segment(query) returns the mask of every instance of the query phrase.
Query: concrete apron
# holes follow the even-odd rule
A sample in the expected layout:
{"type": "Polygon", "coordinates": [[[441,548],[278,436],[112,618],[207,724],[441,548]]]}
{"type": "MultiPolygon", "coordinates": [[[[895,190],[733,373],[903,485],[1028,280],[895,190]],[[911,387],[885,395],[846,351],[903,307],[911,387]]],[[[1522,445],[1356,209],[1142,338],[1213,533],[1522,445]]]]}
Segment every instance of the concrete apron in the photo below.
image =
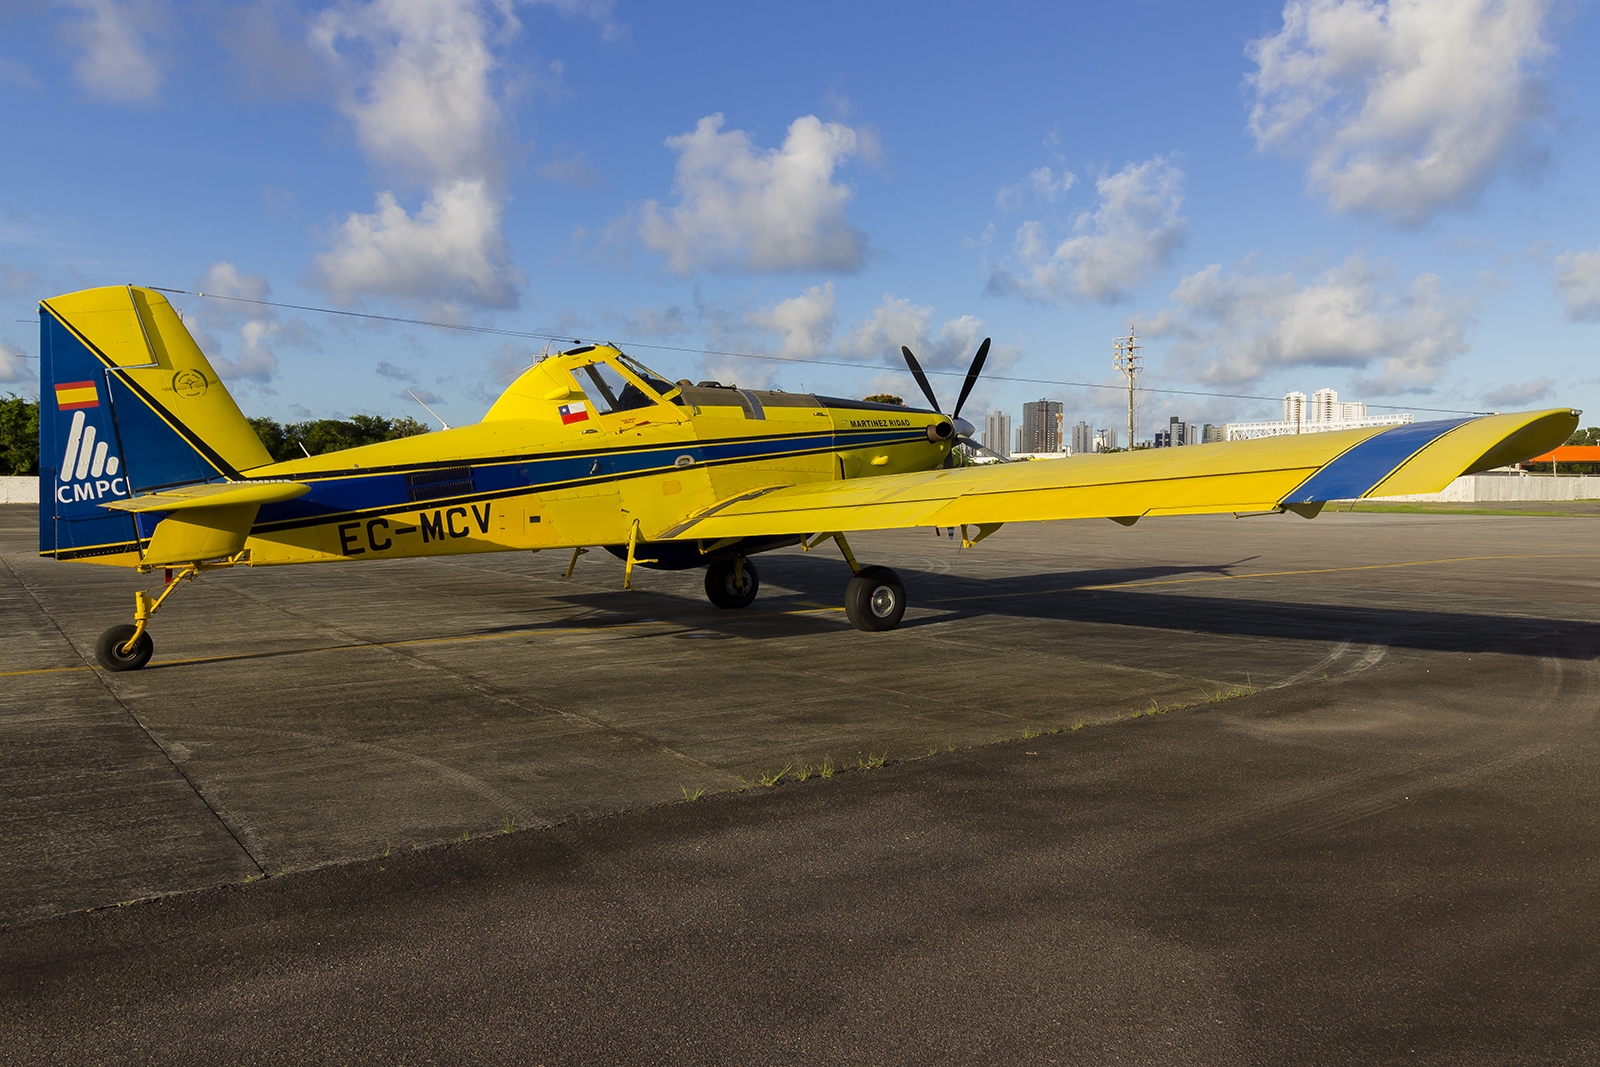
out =
{"type": "Polygon", "coordinates": [[[748,611],[719,611],[705,602],[700,571],[636,573],[634,593],[620,591],[621,563],[599,550],[583,556],[571,581],[556,553],[214,573],[179,591],[154,622],[155,658],[145,671],[113,676],[89,667],[95,635],[130,614],[135,574],[39,559],[34,508],[0,507],[0,836],[0,922],[11,922],[635,808],[834,770],[1233,699],[1466,654],[1501,653],[1514,671],[1526,656],[1593,659],[1600,607],[1566,587],[1600,558],[1584,520],[1353,515],[1148,521],[1128,529],[1099,521],[1010,527],[971,551],[928,529],[852,538],[858,557],[899,570],[912,602],[901,630],[876,636],[850,630],[839,606],[848,572],[833,549],[758,556],[762,594],[748,611]]]}

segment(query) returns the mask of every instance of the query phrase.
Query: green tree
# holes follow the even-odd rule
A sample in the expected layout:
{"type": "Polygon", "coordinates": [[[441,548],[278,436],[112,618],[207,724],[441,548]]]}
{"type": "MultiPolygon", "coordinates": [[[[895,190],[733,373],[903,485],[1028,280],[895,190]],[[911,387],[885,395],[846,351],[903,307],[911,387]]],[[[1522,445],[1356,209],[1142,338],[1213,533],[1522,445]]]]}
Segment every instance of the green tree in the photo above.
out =
{"type": "Polygon", "coordinates": [[[901,397],[890,394],[873,394],[863,398],[864,401],[904,406],[905,401],[901,397]]]}
{"type": "Polygon", "coordinates": [[[39,403],[9,393],[4,399],[0,399],[0,474],[15,476],[36,476],[38,472],[39,448],[39,403]]]}
{"type": "Polygon", "coordinates": [[[428,426],[408,416],[393,419],[368,415],[353,415],[347,420],[308,420],[285,425],[268,418],[260,417],[248,419],[275,462],[302,458],[307,454],[314,456],[360,446],[430,432],[428,426]]]}

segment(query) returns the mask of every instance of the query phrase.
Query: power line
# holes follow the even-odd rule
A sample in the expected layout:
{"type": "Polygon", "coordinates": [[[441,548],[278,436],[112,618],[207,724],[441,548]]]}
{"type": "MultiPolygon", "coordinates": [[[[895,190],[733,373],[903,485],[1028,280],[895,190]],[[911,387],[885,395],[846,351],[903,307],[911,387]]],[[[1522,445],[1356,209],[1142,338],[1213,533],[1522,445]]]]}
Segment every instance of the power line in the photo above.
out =
{"type": "MultiPolygon", "coordinates": [[[[264,306],[472,333],[542,340],[605,343],[624,349],[637,349],[760,360],[771,362],[846,368],[859,371],[864,369],[897,370],[890,365],[764,354],[639,342],[601,341],[597,338],[574,338],[565,334],[525,331],[334,309],[154,286],[155,291],[264,306]]],[[[990,381],[1063,387],[1122,391],[1127,387],[1119,385],[1000,375],[983,375],[990,381]]],[[[1281,402],[1283,397],[1140,386],[1138,391],[1179,396],[1281,402]]],[[[1367,407],[1391,410],[1407,410],[1454,414],[1488,414],[1458,409],[1368,403],[1367,407]]],[[[926,373],[950,377],[965,377],[965,371],[927,369],[926,373]]]]}

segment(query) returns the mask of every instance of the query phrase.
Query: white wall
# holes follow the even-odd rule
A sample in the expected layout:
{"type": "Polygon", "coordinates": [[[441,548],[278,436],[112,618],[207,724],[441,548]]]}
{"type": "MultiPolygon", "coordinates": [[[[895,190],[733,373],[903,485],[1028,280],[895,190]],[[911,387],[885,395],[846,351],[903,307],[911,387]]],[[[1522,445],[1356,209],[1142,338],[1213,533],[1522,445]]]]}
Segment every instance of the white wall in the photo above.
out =
{"type": "Polygon", "coordinates": [[[0,476],[0,504],[39,504],[38,477],[22,477],[0,476]]]}
{"type": "Polygon", "coordinates": [[[1488,473],[1457,478],[1440,493],[1368,498],[1374,501],[1397,502],[1463,502],[1566,501],[1600,499],[1600,476],[1544,475],[1531,474],[1527,475],[1488,473]]]}

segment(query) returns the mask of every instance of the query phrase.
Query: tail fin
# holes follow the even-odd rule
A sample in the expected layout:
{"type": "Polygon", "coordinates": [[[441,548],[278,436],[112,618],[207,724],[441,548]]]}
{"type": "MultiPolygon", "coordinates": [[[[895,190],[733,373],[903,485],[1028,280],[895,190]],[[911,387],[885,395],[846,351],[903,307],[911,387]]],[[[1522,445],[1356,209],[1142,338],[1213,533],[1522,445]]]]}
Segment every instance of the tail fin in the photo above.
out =
{"type": "Polygon", "coordinates": [[[150,289],[127,286],[90,289],[41,301],[40,544],[41,554],[119,563],[137,562],[141,543],[150,536],[136,515],[105,510],[101,505],[159,488],[239,478],[242,472],[272,462],[269,455],[166,298],[150,289]]]}

